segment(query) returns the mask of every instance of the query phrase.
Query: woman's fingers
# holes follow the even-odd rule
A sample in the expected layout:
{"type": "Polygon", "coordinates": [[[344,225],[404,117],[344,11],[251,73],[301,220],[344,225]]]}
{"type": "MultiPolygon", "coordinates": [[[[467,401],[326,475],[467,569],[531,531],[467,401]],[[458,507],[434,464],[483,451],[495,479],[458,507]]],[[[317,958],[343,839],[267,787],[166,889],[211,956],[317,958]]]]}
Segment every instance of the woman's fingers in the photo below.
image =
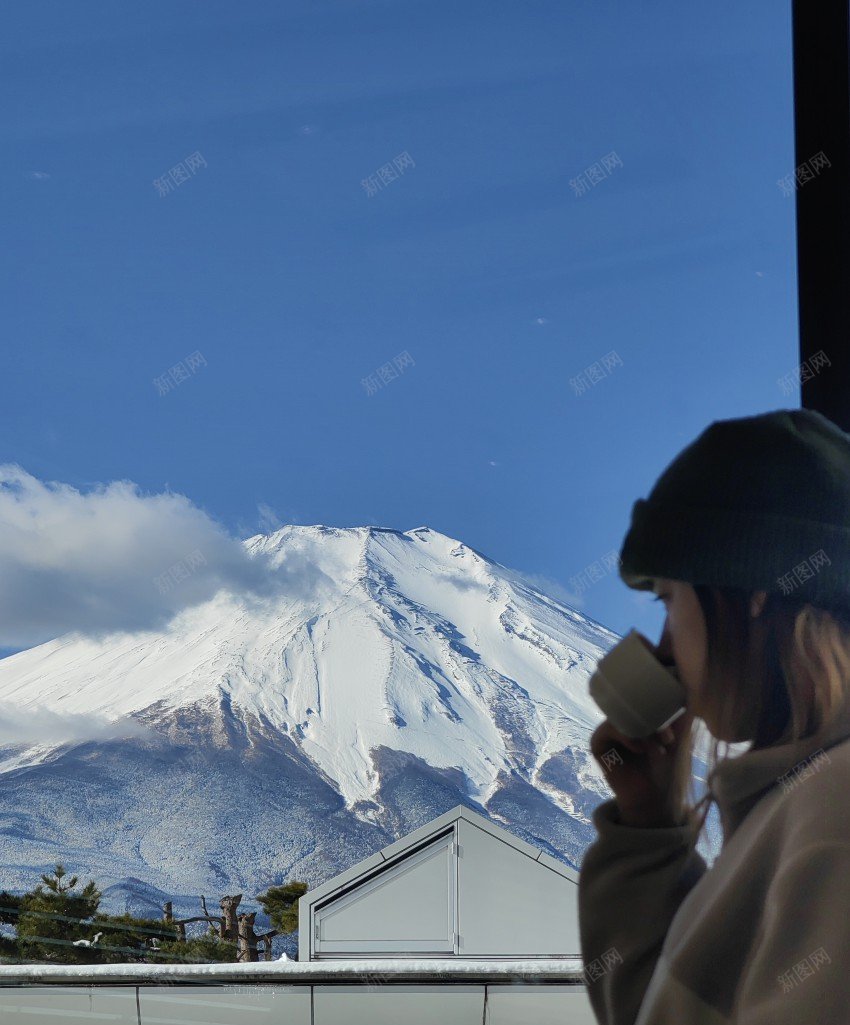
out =
{"type": "Polygon", "coordinates": [[[636,754],[645,754],[645,742],[639,739],[627,737],[619,731],[606,719],[596,730],[591,738],[591,752],[598,758],[614,745],[620,745],[636,754]]]}
{"type": "Polygon", "coordinates": [[[668,818],[672,812],[678,818],[683,797],[680,792],[688,774],[684,765],[684,754],[689,749],[688,736],[693,716],[686,712],[670,725],[646,738],[633,738],[625,736],[606,719],[596,729],[591,737],[590,750],[601,767],[607,783],[614,793],[623,821],[633,824],[652,824],[668,818]]]}

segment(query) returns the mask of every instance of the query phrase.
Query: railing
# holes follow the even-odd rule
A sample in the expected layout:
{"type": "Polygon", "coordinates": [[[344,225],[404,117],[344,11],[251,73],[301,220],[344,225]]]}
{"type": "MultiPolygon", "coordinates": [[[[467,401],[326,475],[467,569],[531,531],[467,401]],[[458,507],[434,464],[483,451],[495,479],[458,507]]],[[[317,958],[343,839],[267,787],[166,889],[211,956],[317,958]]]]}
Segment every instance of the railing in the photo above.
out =
{"type": "Polygon", "coordinates": [[[531,1021],[538,1025],[596,1025],[587,996],[580,958],[521,960],[453,959],[363,959],[327,962],[259,962],[240,964],[180,965],[143,964],[75,965],[0,965],[0,1020],[5,1025],[103,1021],[123,1025],[164,1025],[168,1023],[227,1025],[246,1022],[309,1025],[516,1025],[531,1021]]]}

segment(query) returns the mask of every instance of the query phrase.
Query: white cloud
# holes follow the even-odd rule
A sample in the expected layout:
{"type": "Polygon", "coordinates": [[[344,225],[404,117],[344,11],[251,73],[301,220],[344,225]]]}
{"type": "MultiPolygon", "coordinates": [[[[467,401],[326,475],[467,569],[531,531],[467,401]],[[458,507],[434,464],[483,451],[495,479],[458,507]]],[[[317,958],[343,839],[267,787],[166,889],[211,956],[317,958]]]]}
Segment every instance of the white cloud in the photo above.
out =
{"type": "Polygon", "coordinates": [[[150,728],[128,716],[114,723],[91,714],[62,714],[44,708],[22,707],[11,705],[0,705],[0,745],[16,746],[35,744],[46,746],[95,740],[122,739],[133,737],[156,740],[158,735],[150,728]]]}
{"type": "Polygon", "coordinates": [[[578,611],[584,607],[583,594],[571,592],[556,580],[540,574],[533,574],[515,570],[509,570],[511,574],[521,582],[542,593],[561,602],[578,611]]]}
{"type": "Polygon", "coordinates": [[[72,631],[95,636],[117,631],[162,628],[180,609],[206,601],[222,588],[262,600],[282,590],[303,595],[318,584],[319,573],[289,557],[274,571],[263,557],[252,557],[218,522],[184,496],[176,493],[143,494],[134,482],[114,481],[83,492],[65,483],[40,481],[15,464],[0,464],[0,647],[24,648],[72,631]]]}
{"type": "Polygon", "coordinates": [[[275,531],[280,528],[283,524],[272,507],[265,503],[260,503],[257,507],[259,516],[258,521],[260,531],[267,534],[275,531]]]}

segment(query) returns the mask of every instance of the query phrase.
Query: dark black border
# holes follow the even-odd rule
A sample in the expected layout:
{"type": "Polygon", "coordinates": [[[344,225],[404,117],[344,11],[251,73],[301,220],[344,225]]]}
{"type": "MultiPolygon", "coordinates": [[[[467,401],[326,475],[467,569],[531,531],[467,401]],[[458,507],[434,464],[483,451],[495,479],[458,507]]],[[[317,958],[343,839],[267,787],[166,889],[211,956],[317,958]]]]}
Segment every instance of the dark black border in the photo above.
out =
{"type": "Polygon", "coordinates": [[[796,170],[822,152],[830,162],[808,180],[796,183],[797,257],[801,377],[801,407],[821,412],[844,430],[850,432],[850,25],[848,21],[848,0],[793,0],[794,105],[796,170]],[[822,351],[830,362],[825,366],[822,356],[805,371],[801,367],[822,351]]]}

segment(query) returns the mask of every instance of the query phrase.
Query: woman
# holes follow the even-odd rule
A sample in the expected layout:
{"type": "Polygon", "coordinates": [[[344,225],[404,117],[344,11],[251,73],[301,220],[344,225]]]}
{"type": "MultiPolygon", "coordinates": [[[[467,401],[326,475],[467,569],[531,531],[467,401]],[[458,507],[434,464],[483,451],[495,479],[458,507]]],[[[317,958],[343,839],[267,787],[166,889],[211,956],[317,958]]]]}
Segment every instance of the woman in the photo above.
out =
{"type": "Polygon", "coordinates": [[[815,411],[780,410],[758,416],[714,422],[664,470],[647,500],[637,500],[621,554],[620,575],[629,587],[655,591],[668,613],[659,645],[650,649],[662,663],[676,667],[687,694],[687,712],[666,730],[643,742],[626,738],[606,720],[594,731],[590,746],[615,796],[592,813],[598,837],[585,854],[579,880],[580,935],[589,997],[601,1025],[836,1025],[850,1022],[850,604],[850,436],[815,411]],[[688,797],[695,718],[701,719],[714,738],[706,793],[698,803],[688,797]],[[694,848],[711,804],[716,802],[723,834],[723,848],[710,869],[694,848]],[[721,744],[751,742],[743,753],[719,757],[721,744]]]}

